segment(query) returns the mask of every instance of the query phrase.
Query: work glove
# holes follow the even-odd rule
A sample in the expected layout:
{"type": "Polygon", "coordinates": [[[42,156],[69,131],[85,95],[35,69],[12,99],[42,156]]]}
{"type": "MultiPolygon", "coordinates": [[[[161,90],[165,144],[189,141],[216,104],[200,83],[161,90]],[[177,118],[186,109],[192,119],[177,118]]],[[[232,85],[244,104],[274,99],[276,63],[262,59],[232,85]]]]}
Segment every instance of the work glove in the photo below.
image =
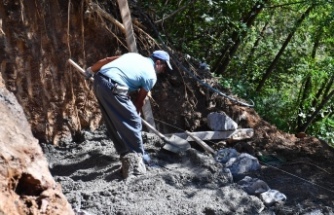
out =
{"type": "Polygon", "coordinates": [[[92,67],[88,67],[85,71],[85,76],[86,80],[91,79],[89,78],[93,77],[94,73],[91,68],[92,67]]]}

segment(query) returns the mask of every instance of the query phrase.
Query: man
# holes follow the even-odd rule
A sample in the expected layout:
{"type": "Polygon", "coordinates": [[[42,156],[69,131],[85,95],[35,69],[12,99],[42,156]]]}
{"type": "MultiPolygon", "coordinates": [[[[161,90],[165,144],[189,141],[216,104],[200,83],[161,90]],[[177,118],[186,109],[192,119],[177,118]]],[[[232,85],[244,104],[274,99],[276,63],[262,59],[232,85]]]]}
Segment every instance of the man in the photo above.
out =
{"type": "Polygon", "coordinates": [[[99,103],[103,119],[106,125],[108,131],[117,151],[120,155],[122,166],[122,173],[124,178],[134,175],[146,174],[146,168],[143,159],[144,151],[141,133],[142,128],[140,112],[144,103],[144,99],[155,84],[157,80],[157,74],[163,73],[168,69],[172,69],[170,62],[170,58],[167,52],[161,50],[157,50],[149,57],[145,57],[137,53],[127,53],[120,56],[108,57],[100,60],[86,70],[86,75],[88,78],[94,75],[94,92],[99,103]],[[134,104],[128,95],[128,92],[139,91],[134,104]]]}

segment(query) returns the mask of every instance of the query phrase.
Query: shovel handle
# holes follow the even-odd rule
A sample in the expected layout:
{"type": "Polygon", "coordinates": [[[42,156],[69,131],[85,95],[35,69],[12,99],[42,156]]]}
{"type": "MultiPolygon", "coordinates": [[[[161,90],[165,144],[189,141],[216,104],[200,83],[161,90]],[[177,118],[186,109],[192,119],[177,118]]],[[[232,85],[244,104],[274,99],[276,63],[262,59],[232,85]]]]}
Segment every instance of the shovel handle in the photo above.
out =
{"type": "Polygon", "coordinates": [[[145,120],[142,118],[141,118],[143,123],[148,127],[156,134],[162,139],[165,140],[167,139],[166,136],[165,136],[157,130],[150,124],[145,120]]]}
{"type": "MultiPolygon", "coordinates": [[[[80,74],[84,76],[85,77],[86,77],[85,72],[86,71],[75,62],[71,59],[68,59],[68,61],[76,70],[80,72],[80,74]]],[[[93,81],[94,80],[91,76],[89,79],[89,80],[93,81]]]]}
{"type": "Polygon", "coordinates": [[[73,66],[79,71],[84,74],[85,72],[80,66],[71,59],[68,59],[68,62],[73,66]]]}
{"type": "Polygon", "coordinates": [[[196,142],[206,151],[209,153],[210,153],[214,155],[215,153],[215,151],[203,141],[196,136],[194,135],[190,132],[186,130],[185,133],[188,135],[196,142]]]}

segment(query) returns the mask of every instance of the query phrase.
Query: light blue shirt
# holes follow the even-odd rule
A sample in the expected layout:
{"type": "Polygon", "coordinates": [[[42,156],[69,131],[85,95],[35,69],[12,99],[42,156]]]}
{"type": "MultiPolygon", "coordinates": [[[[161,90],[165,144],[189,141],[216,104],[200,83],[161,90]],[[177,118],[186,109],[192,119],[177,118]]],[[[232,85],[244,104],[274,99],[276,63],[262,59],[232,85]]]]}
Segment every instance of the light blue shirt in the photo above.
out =
{"type": "Polygon", "coordinates": [[[156,83],[157,79],[153,60],[151,58],[145,57],[137,53],[126,53],[121,56],[115,60],[105,65],[101,68],[99,72],[104,75],[110,78],[120,85],[129,87],[129,91],[135,91],[141,88],[145,89],[146,91],[150,91],[156,83]]]}

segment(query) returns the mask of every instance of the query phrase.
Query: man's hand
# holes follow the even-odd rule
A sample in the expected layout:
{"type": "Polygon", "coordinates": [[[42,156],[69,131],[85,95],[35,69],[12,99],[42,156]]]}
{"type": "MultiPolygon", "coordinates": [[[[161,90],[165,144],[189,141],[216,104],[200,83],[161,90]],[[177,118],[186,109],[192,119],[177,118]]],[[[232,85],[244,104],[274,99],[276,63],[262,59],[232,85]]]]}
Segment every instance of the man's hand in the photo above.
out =
{"type": "Polygon", "coordinates": [[[85,70],[85,74],[86,80],[87,80],[93,76],[94,74],[94,72],[93,72],[91,67],[89,67],[85,70]]]}

